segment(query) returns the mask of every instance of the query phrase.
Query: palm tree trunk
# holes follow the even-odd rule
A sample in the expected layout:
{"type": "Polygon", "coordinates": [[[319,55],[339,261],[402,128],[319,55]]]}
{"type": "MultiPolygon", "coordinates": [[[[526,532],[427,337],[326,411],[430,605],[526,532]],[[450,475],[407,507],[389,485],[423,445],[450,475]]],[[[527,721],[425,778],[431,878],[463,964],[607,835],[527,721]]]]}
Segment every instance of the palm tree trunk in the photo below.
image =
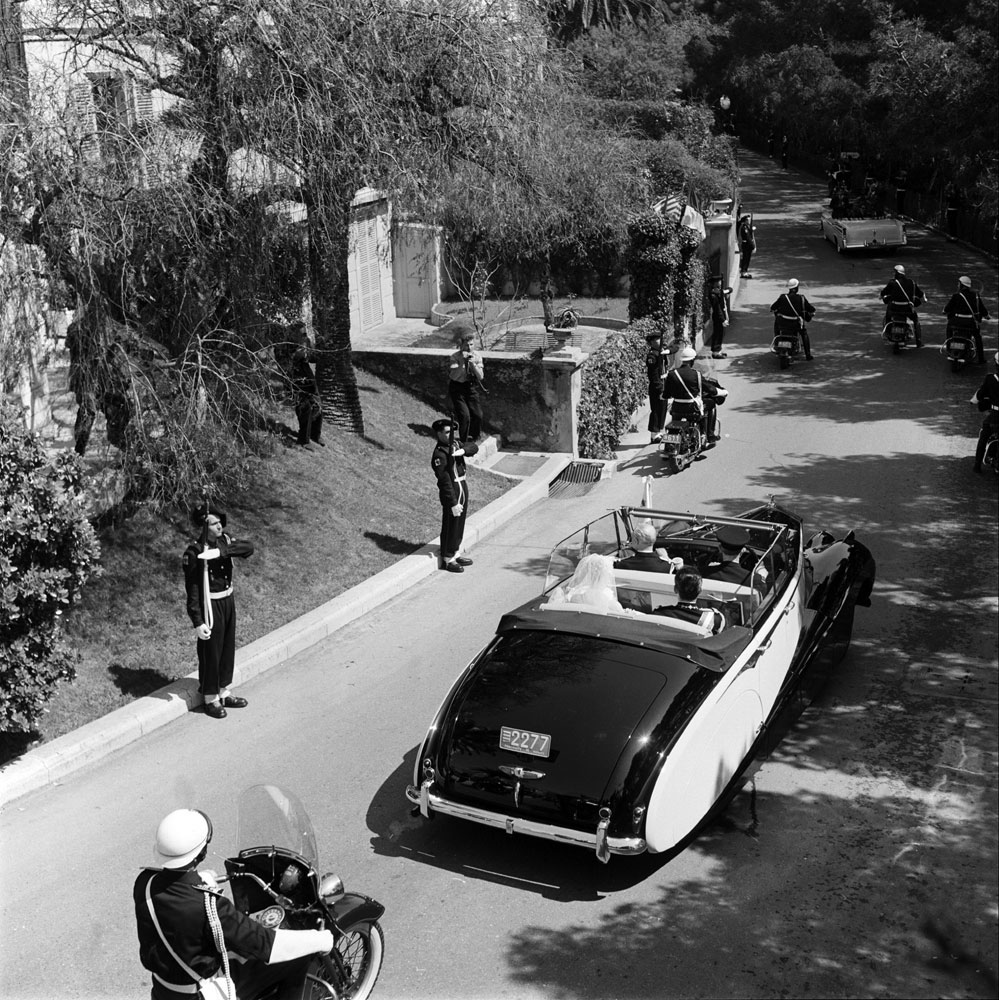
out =
{"type": "Polygon", "coordinates": [[[307,193],[310,275],[313,326],[316,337],[316,376],[324,420],[327,426],[335,425],[358,435],[364,435],[363,415],[352,359],[348,268],[349,248],[349,197],[336,207],[316,200],[307,193]]]}

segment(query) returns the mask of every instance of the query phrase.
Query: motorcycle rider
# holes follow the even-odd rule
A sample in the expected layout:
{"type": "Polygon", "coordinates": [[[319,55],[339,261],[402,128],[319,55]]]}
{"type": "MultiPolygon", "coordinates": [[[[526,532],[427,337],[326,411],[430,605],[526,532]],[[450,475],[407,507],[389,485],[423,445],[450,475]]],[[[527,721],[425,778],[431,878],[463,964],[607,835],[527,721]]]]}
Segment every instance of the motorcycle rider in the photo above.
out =
{"type": "Polygon", "coordinates": [[[893,312],[905,315],[912,323],[917,349],[923,346],[920,325],[917,312],[918,307],[925,301],[925,296],[915,281],[905,275],[905,268],[901,265],[895,265],[893,277],[881,291],[880,296],[886,307],[883,329],[888,326],[893,312]]]}
{"type": "Polygon", "coordinates": [[[811,321],[815,313],[815,309],[799,291],[799,281],[792,277],[787,284],[787,290],[771,305],[770,310],[775,316],[774,335],[777,336],[779,332],[780,320],[791,321],[797,321],[806,360],[813,360],[806,324],[811,321]]]}
{"type": "Polygon", "coordinates": [[[330,930],[269,929],[238,910],[217,888],[215,876],[211,871],[197,872],[197,865],[205,858],[213,831],[209,817],[197,809],[178,809],[166,815],[157,828],[154,850],[154,866],[143,869],[136,880],[133,893],[142,965],[152,974],[151,1000],[176,1000],[183,995],[198,996],[198,983],[218,977],[217,985],[227,984],[232,996],[245,996],[251,988],[255,994],[266,985],[285,982],[300,993],[308,957],[333,950],[335,941],[330,930]],[[215,943],[221,941],[226,948],[247,961],[231,960],[215,943]]]}
{"type": "Polygon", "coordinates": [[[678,366],[668,373],[664,382],[663,397],[672,416],[696,421],[710,443],[718,442],[716,409],[720,386],[712,379],[705,377],[693,367],[697,354],[693,348],[685,346],[678,353],[678,366]]]}
{"type": "Polygon", "coordinates": [[[999,413],[991,407],[999,407],[999,352],[995,352],[994,359],[995,371],[987,374],[981,386],[975,394],[975,398],[980,408],[987,407],[976,447],[974,471],[980,474],[983,470],[983,462],[988,440],[999,428],[999,413]]]}
{"type": "Polygon", "coordinates": [[[951,329],[952,325],[955,333],[963,329],[970,330],[976,346],[976,363],[981,364],[985,362],[983,342],[981,332],[982,320],[989,319],[990,315],[978,293],[972,290],[970,276],[960,276],[958,288],[943,309],[948,318],[948,337],[953,335],[951,329]]]}

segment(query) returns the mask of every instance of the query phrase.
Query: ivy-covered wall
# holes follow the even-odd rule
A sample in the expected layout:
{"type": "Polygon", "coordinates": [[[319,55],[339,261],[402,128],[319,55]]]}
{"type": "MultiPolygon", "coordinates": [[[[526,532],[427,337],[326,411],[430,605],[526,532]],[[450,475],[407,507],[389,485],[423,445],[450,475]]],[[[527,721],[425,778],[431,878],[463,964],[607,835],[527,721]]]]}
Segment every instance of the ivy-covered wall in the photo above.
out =
{"type": "Polygon", "coordinates": [[[581,396],[577,413],[579,455],[585,459],[611,459],[616,456],[614,450],[624,433],[629,429],[632,415],[642,403],[648,390],[645,360],[647,349],[646,333],[651,329],[647,323],[631,327],[609,336],[598,350],[591,354],[582,372],[581,396]]]}

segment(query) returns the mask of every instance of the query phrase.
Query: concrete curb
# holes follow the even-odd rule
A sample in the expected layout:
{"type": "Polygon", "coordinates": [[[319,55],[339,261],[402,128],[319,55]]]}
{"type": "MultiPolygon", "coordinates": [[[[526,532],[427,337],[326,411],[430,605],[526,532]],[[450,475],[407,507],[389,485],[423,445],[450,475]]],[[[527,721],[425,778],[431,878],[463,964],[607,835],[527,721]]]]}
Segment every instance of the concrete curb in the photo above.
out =
{"type": "MultiPolygon", "coordinates": [[[[0,809],[30,792],[61,781],[83,767],[102,758],[182,716],[201,704],[197,689],[197,670],[181,679],[27,753],[0,772],[0,809]]],[[[437,571],[439,538],[330,601],[237,650],[234,685],[245,682],[290,659],[437,571]]],[[[566,454],[551,454],[541,468],[492,503],[467,518],[464,544],[469,548],[547,494],[550,483],[572,459],[566,454]]]]}

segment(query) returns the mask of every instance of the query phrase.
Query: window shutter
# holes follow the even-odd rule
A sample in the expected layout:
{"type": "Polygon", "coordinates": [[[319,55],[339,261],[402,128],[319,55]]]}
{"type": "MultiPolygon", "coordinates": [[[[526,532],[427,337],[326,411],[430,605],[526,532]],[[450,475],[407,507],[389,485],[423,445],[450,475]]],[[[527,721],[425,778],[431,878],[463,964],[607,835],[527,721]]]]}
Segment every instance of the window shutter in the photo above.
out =
{"type": "Polygon", "coordinates": [[[96,111],[92,86],[88,79],[73,83],[70,88],[69,101],[72,133],[78,142],[81,156],[85,161],[97,161],[100,156],[100,148],[96,133],[96,111]]]}

